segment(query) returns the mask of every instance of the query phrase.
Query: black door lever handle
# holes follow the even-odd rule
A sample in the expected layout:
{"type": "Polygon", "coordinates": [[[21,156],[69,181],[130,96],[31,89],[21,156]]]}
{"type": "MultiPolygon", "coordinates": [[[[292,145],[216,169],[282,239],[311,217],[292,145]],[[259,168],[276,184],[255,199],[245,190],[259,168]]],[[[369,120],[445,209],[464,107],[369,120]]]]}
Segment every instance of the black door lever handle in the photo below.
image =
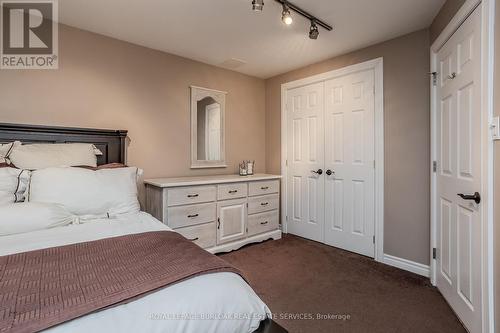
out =
{"type": "Polygon", "coordinates": [[[462,199],[467,200],[471,200],[475,201],[476,204],[480,204],[481,200],[481,197],[479,193],[477,192],[476,192],[472,195],[465,195],[461,193],[458,194],[462,199]]]}

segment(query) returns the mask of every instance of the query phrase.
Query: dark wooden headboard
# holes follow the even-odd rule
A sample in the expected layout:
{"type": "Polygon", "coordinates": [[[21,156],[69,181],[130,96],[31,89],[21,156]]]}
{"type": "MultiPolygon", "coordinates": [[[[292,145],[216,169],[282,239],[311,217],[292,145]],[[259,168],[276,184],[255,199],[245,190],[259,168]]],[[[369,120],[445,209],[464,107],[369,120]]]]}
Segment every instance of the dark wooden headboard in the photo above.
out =
{"type": "Polygon", "coordinates": [[[0,123],[0,143],[12,142],[17,140],[26,144],[33,143],[90,143],[95,145],[104,154],[101,156],[97,156],[98,165],[110,163],[125,163],[126,155],[126,146],[127,130],[110,130],[45,126],[0,123]]]}

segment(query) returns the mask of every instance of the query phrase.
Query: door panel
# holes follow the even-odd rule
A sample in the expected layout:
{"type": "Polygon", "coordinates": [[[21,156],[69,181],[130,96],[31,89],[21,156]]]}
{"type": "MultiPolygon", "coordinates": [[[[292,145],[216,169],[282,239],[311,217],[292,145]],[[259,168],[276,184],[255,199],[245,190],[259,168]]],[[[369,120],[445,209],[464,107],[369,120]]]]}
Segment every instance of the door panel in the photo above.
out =
{"type": "Polygon", "coordinates": [[[287,224],[288,232],[317,241],[323,241],[324,209],[324,175],[319,175],[312,172],[324,168],[324,105],[323,82],[294,89],[287,91],[287,109],[288,115],[287,119],[288,137],[288,177],[287,182],[289,190],[287,208],[288,223],[287,224]]]}
{"type": "Polygon", "coordinates": [[[451,229],[452,221],[452,203],[444,198],[441,198],[441,218],[442,224],[441,245],[441,272],[446,279],[451,283],[451,270],[452,241],[451,229]]]}
{"type": "Polygon", "coordinates": [[[481,205],[460,198],[457,193],[470,194],[481,191],[481,134],[480,129],[481,91],[480,6],[462,25],[437,54],[439,77],[436,93],[437,97],[437,157],[438,171],[436,177],[436,185],[438,205],[437,224],[437,265],[436,282],[438,288],[470,332],[481,332],[482,301],[481,288],[481,205]]]}
{"type": "Polygon", "coordinates": [[[246,237],[247,215],[247,206],[246,199],[239,199],[235,200],[225,201],[217,204],[218,221],[217,222],[217,245],[222,244],[240,239],[246,237]]]}
{"type": "Polygon", "coordinates": [[[333,175],[325,176],[325,243],[374,258],[374,244],[373,240],[374,230],[374,145],[375,141],[374,132],[374,74],[373,69],[333,79],[325,82],[325,168],[333,171],[333,175]]]}

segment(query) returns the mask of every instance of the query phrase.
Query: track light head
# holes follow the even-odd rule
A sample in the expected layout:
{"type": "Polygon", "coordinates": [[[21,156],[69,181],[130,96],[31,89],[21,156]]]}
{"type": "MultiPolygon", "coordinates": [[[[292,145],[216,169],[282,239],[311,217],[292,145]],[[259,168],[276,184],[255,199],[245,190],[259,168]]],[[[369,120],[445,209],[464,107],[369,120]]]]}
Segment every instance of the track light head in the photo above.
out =
{"type": "Polygon", "coordinates": [[[315,20],[311,20],[311,24],[309,34],[309,38],[315,40],[317,39],[319,35],[319,31],[317,26],[315,22],[315,20]]]}
{"type": "Polygon", "coordinates": [[[283,3],[282,20],[286,25],[291,25],[293,22],[292,15],[291,17],[290,11],[286,3],[287,2],[283,3]]]}
{"type": "MultiPolygon", "coordinates": [[[[282,22],[287,26],[293,24],[293,19],[291,15],[291,10],[310,21],[309,39],[316,40],[319,36],[319,30],[318,25],[328,31],[330,31],[334,28],[330,25],[312,15],[303,9],[292,3],[287,0],[274,0],[282,5],[282,22]]],[[[252,0],[252,7],[253,11],[261,12],[263,9],[265,0],[252,0]]]]}
{"type": "Polygon", "coordinates": [[[261,12],[263,10],[264,4],[264,0],[253,0],[252,3],[252,10],[254,11],[261,12]]]}

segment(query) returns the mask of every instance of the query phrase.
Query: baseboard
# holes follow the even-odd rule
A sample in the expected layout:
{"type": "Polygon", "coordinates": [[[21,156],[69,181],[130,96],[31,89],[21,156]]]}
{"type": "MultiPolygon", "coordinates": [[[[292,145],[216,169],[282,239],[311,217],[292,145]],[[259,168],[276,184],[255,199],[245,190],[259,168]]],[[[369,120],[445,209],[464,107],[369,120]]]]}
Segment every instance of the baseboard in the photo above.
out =
{"type": "Polygon", "coordinates": [[[426,265],[405,259],[386,254],[384,254],[383,263],[401,269],[426,277],[430,277],[430,269],[429,265],[426,265]]]}

